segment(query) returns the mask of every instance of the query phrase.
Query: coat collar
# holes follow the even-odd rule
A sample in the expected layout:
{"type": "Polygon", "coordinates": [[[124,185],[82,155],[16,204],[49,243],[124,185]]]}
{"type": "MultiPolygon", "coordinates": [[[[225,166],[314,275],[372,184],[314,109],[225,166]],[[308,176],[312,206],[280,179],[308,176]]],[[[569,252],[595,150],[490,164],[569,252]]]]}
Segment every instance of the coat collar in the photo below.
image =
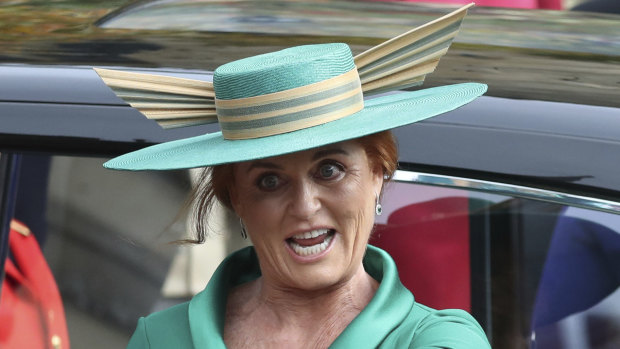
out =
{"type": "MultiPolygon", "coordinates": [[[[363,261],[366,271],[380,283],[375,295],[366,307],[347,327],[334,342],[330,347],[337,348],[348,348],[353,344],[367,343],[369,347],[377,347],[391,331],[398,327],[411,311],[414,305],[414,297],[400,282],[395,264],[389,255],[381,249],[369,245],[363,261]],[[368,323],[373,323],[373,331],[368,331],[368,323]]],[[[234,253],[224,260],[213,275],[206,288],[191,300],[188,313],[192,339],[195,348],[225,348],[223,336],[227,295],[230,289],[240,284],[256,279],[261,275],[257,258],[253,247],[248,247],[234,253]]]]}

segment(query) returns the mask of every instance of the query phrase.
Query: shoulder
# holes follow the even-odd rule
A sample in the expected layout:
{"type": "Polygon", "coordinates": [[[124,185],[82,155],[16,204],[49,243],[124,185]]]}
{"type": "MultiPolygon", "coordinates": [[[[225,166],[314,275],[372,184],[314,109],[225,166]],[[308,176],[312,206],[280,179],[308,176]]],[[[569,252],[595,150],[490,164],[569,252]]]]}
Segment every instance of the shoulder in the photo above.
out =
{"type": "Polygon", "coordinates": [[[188,314],[189,302],[186,302],[152,314],[146,317],[140,318],[134,334],[133,334],[127,347],[128,349],[147,348],[168,348],[173,347],[182,348],[187,347],[191,349],[192,345],[188,314]]]}
{"type": "Polygon", "coordinates": [[[418,348],[433,346],[449,348],[490,348],[486,335],[479,324],[470,314],[463,310],[457,309],[435,310],[421,305],[417,305],[422,308],[425,308],[428,313],[420,322],[412,342],[412,347],[418,348]]]}
{"type": "Polygon", "coordinates": [[[417,303],[416,303],[407,319],[400,324],[395,330],[393,340],[399,343],[399,347],[422,348],[476,349],[483,348],[490,348],[486,335],[478,323],[470,314],[463,310],[456,309],[436,310],[417,303]]]}

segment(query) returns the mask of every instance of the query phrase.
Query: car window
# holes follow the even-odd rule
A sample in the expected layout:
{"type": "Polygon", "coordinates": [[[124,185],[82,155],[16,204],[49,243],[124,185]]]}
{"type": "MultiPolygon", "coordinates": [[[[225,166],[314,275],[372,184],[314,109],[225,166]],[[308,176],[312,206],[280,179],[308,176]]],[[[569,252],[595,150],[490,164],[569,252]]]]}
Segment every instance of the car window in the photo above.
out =
{"type": "MultiPolygon", "coordinates": [[[[396,262],[403,284],[411,289],[418,302],[436,308],[461,308],[473,314],[482,325],[495,347],[562,347],[560,343],[616,343],[620,316],[620,271],[620,216],[613,213],[615,203],[592,199],[596,205],[588,207],[584,200],[558,195],[551,199],[536,188],[499,192],[500,182],[474,186],[475,180],[397,170],[396,180],[388,184],[381,199],[383,213],[377,217],[371,243],[388,251],[396,262]]],[[[184,301],[204,288],[213,270],[227,254],[249,243],[240,237],[238,223],[229,212],[218,207],[209,222],[211,235],[204,245],[192,246],[169,243],[188,237],[187,200],[197,171],[143,172],[120,172],[102,169],[105,159],[93,157],[23,155],[16,212],[37,236],[62,296],[72,346],[94,348],[125,347],[139,317],[184,301]]]]}
{"type": "MultiPolygon", "coordinates": [[[[43,251],[55,277],[64,301],[72,347],[124,347],[135,326],[137,318],[151,312],[161,299],[161,287],[178,247],[167,242],[185,237],[184,220],[177,220],[176,216],[183,205],[190,186],[187,172],[116,172],[103,169],[104,159],[96,158],[53,156],[50,160],[48,174],[40,173],[46,181],[47,189],[44,219],[45,232],[36,232],[44,237],[43,251]]],[[[22,174],[33,176],[31,163],[36,161],[23,159],[22,174]]],[[[18,200],[37,201],[43,194],[29,193],[30,197],[19,197],[18,200]]],[[[19,210],[15,216],[21,219],[19,210]]]]}
{"type": "Polygon", "coordinates": [[[157,171],[129,172],[105,170],[102,165],[107,159],[90,157],[25,155],[22,159],[21,170],[23,181],[20,186],[22,196],[18,195],[18,205],[27,207],[16,208],[16,218],[25,219],[42,244],[43,252],[55,278],[64,303],[71,345],[76,348],[103,348],[124,347],[134,329],[138,318],[188,299],[204,287],[214,269],[225,256],[245,243],[240,238],[226,233],[234,223],[222,209],[210,221],[212,235],[208,243],[198,246],[175,244],[177,240],[191,238],[187,231],[191,229],[187,217],[189,212],[188,199],[192,186],[192,173],[188,171],[157,171]],[[29,208],[39,210],[35,216],[29,215],[29,208]],[[25,186],[36,190],[24,190],[25,186]]]}
{"type": "MultiPolygon", "coordinates": [[[[412,290],[418,301],[437,308],[459,307],[470,311],[486,329],[494,347],[509,348],[568,348],[611,347],[618,342],[620,313],[620,215],[513,195],[500,195],[482,190],[472,190],[466,179],[454,179],[452,187],[423,185],[409,180],[396,181],[387,187],[383,199],[384,214],[379,218],[372,242],[388,251],[396,260],[403,283],[412,290]]],[[[397,178],[416,178],[401,171],[397,178]]],[[[536,190],[531,187],[528,196],[536,195],[536,190]]]]}

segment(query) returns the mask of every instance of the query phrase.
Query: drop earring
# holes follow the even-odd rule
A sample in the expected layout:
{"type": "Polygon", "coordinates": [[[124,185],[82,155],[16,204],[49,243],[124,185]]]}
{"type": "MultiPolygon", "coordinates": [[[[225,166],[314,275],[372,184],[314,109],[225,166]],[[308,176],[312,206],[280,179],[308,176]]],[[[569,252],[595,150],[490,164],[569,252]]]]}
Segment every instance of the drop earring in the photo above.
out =
{"type": "Polygon", "coordinates": [[[382,206],[379,201],[379,195],[376,194],[376,201],[375,212],[377,216],[380,216],[382,213],[382,206]]]}

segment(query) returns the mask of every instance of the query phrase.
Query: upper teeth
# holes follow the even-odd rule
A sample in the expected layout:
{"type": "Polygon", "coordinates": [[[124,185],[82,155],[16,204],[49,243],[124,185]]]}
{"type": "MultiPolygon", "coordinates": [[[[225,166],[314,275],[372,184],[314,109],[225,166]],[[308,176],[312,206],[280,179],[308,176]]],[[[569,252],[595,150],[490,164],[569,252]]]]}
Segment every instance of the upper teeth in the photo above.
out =
{"type": "Polygon", "coordinates": [[[327,229],[319,229],[311,231],[302,233],[294,235],[293,238],[296,239],[306,239],[315,238],[321,235],[326,234],[327,234],[329,230],[327,229]]]}

